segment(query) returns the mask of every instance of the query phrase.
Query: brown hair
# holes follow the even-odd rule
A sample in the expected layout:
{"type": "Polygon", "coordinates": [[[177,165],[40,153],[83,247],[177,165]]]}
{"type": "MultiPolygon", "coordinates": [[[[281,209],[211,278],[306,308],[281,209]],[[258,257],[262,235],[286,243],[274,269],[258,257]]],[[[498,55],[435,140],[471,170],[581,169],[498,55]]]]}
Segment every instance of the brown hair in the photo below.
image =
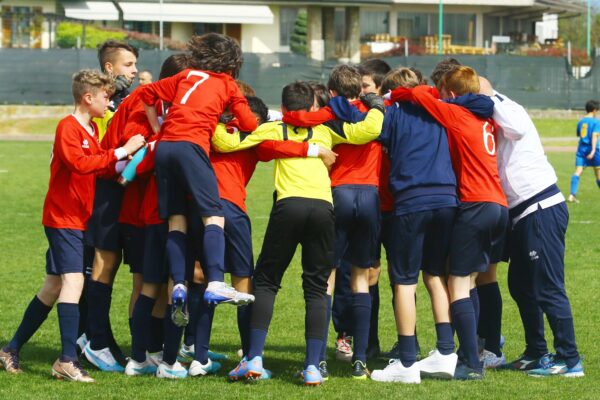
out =
{"type": "Polygon", "coordinates": [[[370,76],[374,83],[375,83],[376,87],[380,88],[384,79],[385,75],[391,71],[389,64],[382,60],[378,59],[370,59],[365,61],[358,65],[358,69],[361,76],[370,76]]]}
{"type": "Polygon", "coordinates": [[[331,98],[329,91],[327,87],[321,83],[314,81],[310,81],[309,83],[313,89],[315,96],[316,101],[320,108],[327,106],[331,98]]]}
{"type": "Polygon", "coordinates": [[[114,40],[108,40],[101,44],[98,48],[98,58],[102,72],[106,72],[105,69],[105,64],[109,62],[114,65],[118,53],[122,50],[128,51],[134,54],[137,59],[139,55],[138,49],[134,47],[127,43],[114,40]]]}
{"type": "Polygon", "coordinates": [[[86,93],[91,93],[95,94],[100,90],[106,90],[109,95],[115,91],[114,80],[106,74],[97,70],[87,69],[83,69],[73,75],[72,80],[72,93],[76,103],[80,103],[86,93]]]}
{"type": "Polygon", "coordinates": [[[411,88],[416,86],[420,84],[418,76],[409,68],[402,67],[397,69],[390,71],[385,77],[381,85],[381,93],[384,94],[398,87],[402,87],[411,88]]]}
{"type": "Polygon", "coordinates": [[[192,67],[196,69],[221,73],[228,73],[236,79],[243,62],[242,50],[236,40],[226,35],[215,33],[208,33],[200,36],[195,35],[188,41],[187,47],[192,57],[192,67]]]}
{"type": "Polygon", "coordinates": [[[244,96],[249,97],[247,96],[256,97],[256,93],[254,89],[247,83],[241,80],[236,80],[236,83],[238,87],[244,96]]]}
{"type": "Polygon", "coordinates": [[[357,98],[361,92],[361,76],[356,67],[345,65],[337,65],[332,71],[327,85],[329,90],[335,91],[339,95],[348,98],[357,98]]]}
{"type": "Polygon", "coordinates": [[[163,61],[159,75],[159,80],[175,75],[189,67],[190,62],[190,58],[188,54],[184,53],[176,53],[178,54],[173,54],[168,57],[163,61]]]}
{"type": "Polygon", "coordinates": [[[461,66],[448,72],[443,76],[439,86],[448,93],[453,92],[457,97],[468,93],[478,94],[480,90],[480,84],[478,76],[474,69],[466,66],[461,66]]]}
{"type": "Polygon", "coordinates": [[[439,85],[442,78],[446,73],[456,68],[461,65],[459,61],[453,58],[445,58],[438,63],[435,67],[430,77],[438,89],[440,89],[439,85]]]}

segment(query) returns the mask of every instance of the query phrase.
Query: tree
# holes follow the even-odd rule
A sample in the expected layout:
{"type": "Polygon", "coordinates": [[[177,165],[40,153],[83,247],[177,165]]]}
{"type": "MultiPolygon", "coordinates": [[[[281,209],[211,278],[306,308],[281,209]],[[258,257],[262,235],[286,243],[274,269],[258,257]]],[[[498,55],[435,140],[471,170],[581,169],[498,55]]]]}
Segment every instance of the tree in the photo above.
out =
{"type": "Polygon", "coordinates": [[[290,39],[290,49],[295,53],[305,55],[307,54],[307,14],[306,10],[300,10],[297,16],[295,21],[295,25],[290,39]]]}

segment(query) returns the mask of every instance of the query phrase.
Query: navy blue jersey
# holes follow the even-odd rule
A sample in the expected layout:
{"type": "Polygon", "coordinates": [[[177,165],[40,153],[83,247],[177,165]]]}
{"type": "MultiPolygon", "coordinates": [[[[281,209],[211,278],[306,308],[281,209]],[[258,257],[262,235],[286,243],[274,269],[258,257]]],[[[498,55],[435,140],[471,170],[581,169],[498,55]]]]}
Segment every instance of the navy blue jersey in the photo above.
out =
{"type": "Polygon", "coordinates": [[[399,215],[445,207],[453,207],[459,205],[456,193],[456,180],[451,161],[446,132],[423,108],[411,103],[396,103],[386,109],[383,127],[379,140],[387,149],[391,162],[390,187],[395,199],[395,214],[399,215]]]}

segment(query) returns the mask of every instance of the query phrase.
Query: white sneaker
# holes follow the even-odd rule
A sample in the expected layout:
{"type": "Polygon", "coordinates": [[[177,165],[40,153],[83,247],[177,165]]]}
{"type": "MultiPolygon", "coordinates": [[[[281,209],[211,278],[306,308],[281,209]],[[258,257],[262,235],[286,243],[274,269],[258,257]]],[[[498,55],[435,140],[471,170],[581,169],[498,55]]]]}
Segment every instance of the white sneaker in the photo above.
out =
{"type": "Polygon", "coordinates": [[[156,374],[157,378],[176,379],[182,379],[188,377],[188,372],[180,363],[176,361],[173,365],[166,364],[165,362],[161,362],[157,369],[156,374]]]}
{"type": "Polygon", "coordinates": [[[158,351],[160,352],[150,353],[146,353],[147,360],[148,360],[152,363],[157,367],[159,366],[162,361],[163,355],[163,351],[158,351]]]}
{"type": "Polygon", "coordinates": [[[88,341],[87,337],[85,333],[84,333],[76,340],[76,344],[79,349],[81,354],[83,354],[88,341]]]}
{"type": "Polygon", "coordinates": [[[233,287],[224,282],[214,281],[208,284],[204,294],[204,301],[210,304],[216,304],[227,303],[240,306],[241,305],[245,305],[254,302],[254,296],[250,294],[236,291],[233,287]]]}
{"type": "Polygon", "coordinates": [[[496,356],[496,354],[490,351],[484,349],[481,354],[480,359],[483,363],[483,368],[493,369],[498,368],[505,364],[506,364],[506,359],[504,354],[502,353],[500,357],[496,356]]]}
{"type": "Polygon", "coordinates": [[[153,361],[148,357],[142,362],[138,362],[132,359],[129,360],[125,368],[125,375],[130,376],[148,375],[152,375],[156,374],[157,370],[157,365],[153,363],[153,361]]]}
{"type": "Polygon", "coordinates": [[[421,375],[440,379],[452,379],[456,368],[458,357],[456,353],[452,353],[448,355],[442,355],[436,348],[435,350],[430,351],[428,357],[422,360],[417,363],[421,373],[421,375]]]}
{"type": "Polygon", "coordinates": [[[195,360],[190,364],[189,371],[189,375],[194,377],[197,376],[202,376],[210,374],[214,374],[218,372],[221,367],[221,365],[219,362],[213,361],[209,358],[207,363],[204,365],[199,362],[200,361],[195,360]]]}
{"type": "Polygon", "coordinates": [[[418,365],[416,362],[411,366],[407,368],[403,366],[402,362],[398,359],[391,359],[387,367],[382,370],[374,370],[371,374],[371,379],[380,382],[398,382],[410,384],[417,384],[421,383],[420,373],[418,365]]]}
{"type": "Polygon", "coordinates": [[[124,372],[124,368],[120,365],[112,354],[109,348],[107,347],[100,350],[93,350],[90,345],[89,341],[84,348],[84,354],[87,360],[99,369],[106,372],[124,372]]]}

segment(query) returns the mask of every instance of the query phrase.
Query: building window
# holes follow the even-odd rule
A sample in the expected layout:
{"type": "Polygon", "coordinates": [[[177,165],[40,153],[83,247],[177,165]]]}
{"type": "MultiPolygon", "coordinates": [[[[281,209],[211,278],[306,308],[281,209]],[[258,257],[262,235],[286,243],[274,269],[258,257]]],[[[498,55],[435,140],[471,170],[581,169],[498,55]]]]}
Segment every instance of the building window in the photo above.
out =
{"type": "Polygon", "coordinates": [[[389,13],[386,11],[363,11],[360,15],[360,24],[361,40],[371,40],[375,35],[380,34],[389,34],[389,13]]]}
{"type": "MultiPolygon", "coordinates": [[[[444,14],[444,34],[448,34],[451,35],[451,43],[455,45],[467,45],[471,46],[475,45],[476,36],[475,31],[476,14],[444,14]]],[[[437,21],[435,25],[437,31],[437,21]]]]}
{"type": "Polygon", "coordinates": [[[41,48],[42,26],[44,20],[41,7],[36,7],[2,6],[2,40],[1,47],[14,48],[41,48]]]}
{"type": "Polygon", "coordinates": [[[224,24],[220,23],[194,23],[193,26],[193,33],[197,35],[200,35],[208,33],[220,33],[220,34],[224,33],[224,24]]]}
{"type": "Polygon", "coordinates": [[[397,22],[397,35],[412,39],[416,39],[427,35],[432,34],[429,29],[429,20],[433,14],[421,13],[398,13],[397,22]]]}
{"type": "Polygon", "coordinates": [[[279,45],[282,47],[290,47],[290,41],[295,25],[300,8],[285,7],[281,7],[279,14],[279,23],[280,41],[279,45]]]}

